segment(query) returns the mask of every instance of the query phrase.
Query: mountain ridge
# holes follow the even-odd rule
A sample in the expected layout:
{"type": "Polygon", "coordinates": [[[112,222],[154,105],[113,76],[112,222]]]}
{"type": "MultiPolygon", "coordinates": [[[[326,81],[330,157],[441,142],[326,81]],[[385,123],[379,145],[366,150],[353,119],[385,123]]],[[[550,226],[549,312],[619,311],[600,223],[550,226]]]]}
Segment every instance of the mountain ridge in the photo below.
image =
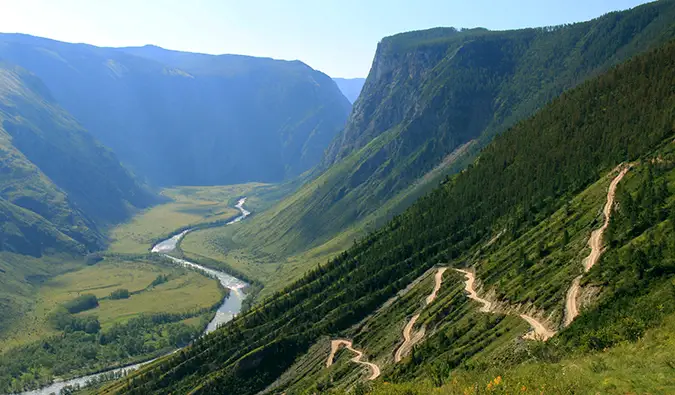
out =
{"type": "Polygon", "coordinates": [[[315,165],[333,136],[343,127],[350,105],[330,78],[299,61],[287,61],[231,55],[214,56],[166,50],[156,47],[110,48],[68,43],[22,35],[2,34],[0,38],[0,57],[31,71],[42,80],[62,106],[72,114],[99,140],[114,152],[138,175],[156,185],[205,185],[238,183],[250,181],[280,181],[299,175],[315,165]]]}
{"type": "Polygon", "coordinates": [[[343,232],[355,238],[375,229],[429,191],[446,175],[462,170],[494,136],[528,116],[560,94],[633,55],[660,44],[675,36],[675,1],[661,1],[606,15],[593,20],[564,26],[503,31],[472,29],[439,28],[387,37],[380,42],[361,96],[355,104],[344,129],[333,140],[309,182],[274,208],[259,215],[237,232],[243,237],[256,236],[261,243],[255,248],[274,254],[276,250],[292,254],[311,246],[316,246],[343,232]]]}

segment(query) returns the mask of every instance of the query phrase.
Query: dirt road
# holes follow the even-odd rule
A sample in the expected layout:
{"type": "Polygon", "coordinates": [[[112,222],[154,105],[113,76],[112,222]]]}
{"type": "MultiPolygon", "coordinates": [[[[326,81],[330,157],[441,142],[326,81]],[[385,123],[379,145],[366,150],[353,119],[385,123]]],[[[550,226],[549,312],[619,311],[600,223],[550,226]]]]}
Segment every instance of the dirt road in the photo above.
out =
{"type": "Polygon", "coordinates": [[[486,299],[480,298],[475,290],[475,277],[474,273],[464,269],[455,269],[456,271],[464,274],[466,278],[465,285],[465,290],[469,293],[468,297],[473,300],[477,301],[483,305],[480,310],[482,312],[490,312],[492,307],[492,303],[486,299]]]}
{"type": "Polygon", "coordinates": [[[434,280],[435,278],[435,283],[434,288],[432,292],[426,299],[426,305],[428,305],[432,303],[435,299],[436,298],[442,284],[442,277],[445,272],[448,269],[444,267],[445,268],[439,268],[435,275],[434,280]]]}
{"type": "MultiPolygon", "coordinates": [[[[584,273],[589,271],[598,261],[604,251],[603,246],[603,235],[609,224],[612,210],[614,205],[616,190],[619,183],[629,170],[631,166],[624,166],[616,177],[612,181],[609,186],[605,205],[603,209],[603,214],[605,219],[601,228],[592,231],[588,244],[591,249],[590,253],[583,261],[584,273]]],[[[577,300],[580,289],[580,284],[581,276],[577,276],[574,280],[566,296],[564,325],[567,326],[579,315],[577,300]]]]}
{"type": "Polygon", "coordinates": [[[376,365],[372,363],[361,361],[363,354],[362,352],[353,348],[351,341],[344,339],[337,339],[331,341],[331,351],[328,358],[326,362],[326,367],[330,367],[333,363],[334,357],[339,348],[344,345],[348,350],[356,354],[356,356],[351,359],[352,362],[364,365],[370,368],[372,373],[368,380],[374,380],[379,377],[381,373],[380,368],[376,365]]]}
{"type": "MultiPolygon", "coordinates": [[[[525,339],[546,341],[557,333],[548,329],[539,321],[533,317],[523,314],[519,314],[520,317],[529,323],[533,330],[522,337],[525,339]]],[[[478,296],[475,290],[475,276],[473,272],[463,269],[454,269],[457,271],[464,274],[466,278],[465,289],[468,293],[468,297],[483,304],[483,305],[479,311],[488,313],[492,311],[492,303],[489,301],[478,296]]]]}
{"type": "Polygon", "coordinates": [[[577,300],[580,289],[580,281],[582,276],[578,275],[573,281],[566,295],[565,311],[564,318],[564,325],[565,327],[569,326],[574,319],[579,315],[577,304],[577,300]]]}
{"type": "Polygon", "coordinates": [[[520,314],[520,317],[529,323],[533,330],[529,332],[523,336],[524,339],[546,341],[555,335],[557,331],[552,331],[547,329],[543,324],[534,318],[530,316],[524,314],[520,314]]]}
{"type": "MultiPolygon", "coordinates": [[[[413,327],[420,315],[419,313],[413,316],[404,328],[403,333],[404,343],[395,351],[394,360],[396,363],[401,361],[403,357],[409,353],[413,346],[423,338],[426,330],[423,328],[413,334],[413,327]]],[[[435,282],[433,290],[427,297],[425,306],[427,306],[435,300],[442,284],[442,276],[448,268],[439,268],[434,277],[435,282]]]]}

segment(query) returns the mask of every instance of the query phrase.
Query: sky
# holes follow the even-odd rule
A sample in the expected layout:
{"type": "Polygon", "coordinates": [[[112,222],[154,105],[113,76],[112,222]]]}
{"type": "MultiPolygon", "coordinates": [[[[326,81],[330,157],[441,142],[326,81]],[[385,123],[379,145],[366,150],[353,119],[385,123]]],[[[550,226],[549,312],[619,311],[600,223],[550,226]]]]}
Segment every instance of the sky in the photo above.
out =
{"type": "Polygon", "coordinates": [[[69,42],[82,42],[99,46],[136,46],[151,44],[170,49],[215,54],[231,53],[301,61],[333,77],[365,77],[369,71],[378,42],[384,37],[401,32],[441,26],[466,27],[483,27],[494,30],[555,25],[592,19],[611,11],[630,8],[646,2],[642,0],[0,0],[0,31],[7,33],[24,33],[69,42]]]}

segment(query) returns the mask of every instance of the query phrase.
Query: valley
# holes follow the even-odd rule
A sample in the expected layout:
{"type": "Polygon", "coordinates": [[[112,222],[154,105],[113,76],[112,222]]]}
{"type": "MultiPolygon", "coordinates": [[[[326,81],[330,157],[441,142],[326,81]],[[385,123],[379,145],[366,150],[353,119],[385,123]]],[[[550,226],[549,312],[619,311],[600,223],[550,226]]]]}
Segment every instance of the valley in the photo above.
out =
{"type": "MultiPolygon", "coordinates": [[[[72,43],[20,33],[0,33],[0,394],[47,395],[235,394],[240,395],[488,394],[675,393],[675,39],[675,0],[659,0],[616,11],[605,3],[595,19],[552,26],[495,29],[439,27],[371,38],[368,76],[346,71],[364,48],[344,47],[319,35],[346,5],[338,4],[306,36],[304,22],[295,24],[304,44],[297,54],[322,53],[322,58],[295,60],[286,26],[274,28],[257,50],[253,45],[267,6],[231,24],[217,7],[191,7],[172,28],[186,36],[182,47],[196,50],[191,17],[201,15],[205,27],[241,30],[237,36],[215,34],[203,43],[241,45],[241,53],[264,53],[274,46],[282,58],[172,50],[152,45],[114,47],[72,43]],[[308,65],[318,64],[346,72],[330,76],[308,65]]],[[[389,9],[380,20],[353,18],[338,39],[365,34],[357,28],[379,26],[396,13],[389,9]]],[[[273,13],[277,24],[302,15],[291,2],[273,13]]],[[[165,19],[155,17],[145,19],[149,27],[165,19]]],[[[231,5],[232,17],[247,4],[231,5]]],[[[166,17],[179,6],[166,4],[166,17]]]]}
{"type": "MultiPolygon", "coordinates": [[[[245,295],[243,290],[247,287],[246,283],[228,274],[204,267],[188,261],[169,255],[176,249],[178,244],[187,231],[175,235],[152,246],[151,251],[164,257],[180,267],[190,268],[186,273],[195,279],[200,280],[217,279],[221,287],[228,291],[223,295],[218,295],[215,299],[219,305],[213,314],[206,314],[211,317],[203,331],[204,335],[214,331],[220,326],[228,322],[241,312],[242,305],[245,295]]],[[[157,285],[180,289],[181,293],[176,295],[168,293],[152,294],[149,299],[137,300],[136,295],[145,290],[131,290],[135,305],[139,305],[146,309],[141,312],[135,312],[127,306],[116,306],[126,319],[130,315],[149,314],[167,311],[173,312],[185,310],[196,309],[191,304],[197,303],[197,310],[200,305],[198,300],[183,287],[172,285],[169,280],[157,285]],[[188,307],[174,304],[177,302],[189,303],[188,307]],[[161,306],[159,311],[152,310],[154,304],[161,306]]],[[[66,380],[58,380],[54,383],[34,391],[21,392],[25,395],[45,395],[71,389],[80,389],[113,378],[123,376],[155,360],[156,359],[112,369],[103,368],[97,373],[66,380]]],[[[240,214],[231,217],[225,225],[235,224],[252,214],[243,207],[247,198],[240,198],[235,207],[240,214]]],[[[128,284],[128,282],[87,288],[80,291],[91,291],[105,294],[111,287],[128,284]]],[[[96,309],[100,315],[103,329],[111,325],[106,319],[105,304],[96,309]]],[[[103,279],[117,278],[114,274],[109,274],[98,268],[95,273],[103,279]]],[[[121,275],[137,274],[132,269],[125,267],[121,275]]],[[[196,289],[203,291],[206,284],[196,284],[196,289]]],[[[59,298],[47,297],[50,302],[59,303],[59,298]]],[[[81,277],[88,275],[79,270],[76,275],[81,277]]],[[[160,274],[157,278],[168,278],[168,274],[160,274]]],[[[84,282],[70,280],[81,287],[84,282]]],[[[53,282],[65,282],[57,277],[53,282]]],[[[119,312],[116,316],[113,312],[112,317],[121,317],[119,312]]],[[[165,355],[170,355],[177,351],[172,351],[165,355]]]]}

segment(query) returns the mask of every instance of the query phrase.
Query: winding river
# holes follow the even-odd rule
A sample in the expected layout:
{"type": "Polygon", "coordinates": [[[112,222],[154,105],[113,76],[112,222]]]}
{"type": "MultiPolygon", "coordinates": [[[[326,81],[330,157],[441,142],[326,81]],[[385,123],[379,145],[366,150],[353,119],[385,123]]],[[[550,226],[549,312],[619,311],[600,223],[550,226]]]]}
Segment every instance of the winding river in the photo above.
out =
{"type": "MultiPolygon", "coordinates": [[[[219,280],[223,287],[227,288],[231,291],[218,309],[214,317],[205,330],[204,334],[210,333],[226,322],[232,320],[234,316],[240,312],[245,295],[242,289],[248,286],[245,282],[230,275],[186,260],[173,257],[167,254],[175,250],[180,240],[188,233],[195,229],[188,229],[170,238],[160,242],[152,247],[151,252],[160,254],[177,264],[188,268],[198,270],[219,280]]],[[[50,385],[37,390],[23,392],[19,395],[41,395],[58,394],[64,388],[68,386],[78,386],[82,387],[104,375],[118,374],[123,375],[153,361],[154,359],[140,363],[85,376],[63,381],[58,380],[50,385]]],[[[229,225],[239,222],[251,214],[248,210],[243,207],[247,198],[243,197],[237,203],[235,207],[240,211],[239,215],[225,225],[229,225]]]]}

